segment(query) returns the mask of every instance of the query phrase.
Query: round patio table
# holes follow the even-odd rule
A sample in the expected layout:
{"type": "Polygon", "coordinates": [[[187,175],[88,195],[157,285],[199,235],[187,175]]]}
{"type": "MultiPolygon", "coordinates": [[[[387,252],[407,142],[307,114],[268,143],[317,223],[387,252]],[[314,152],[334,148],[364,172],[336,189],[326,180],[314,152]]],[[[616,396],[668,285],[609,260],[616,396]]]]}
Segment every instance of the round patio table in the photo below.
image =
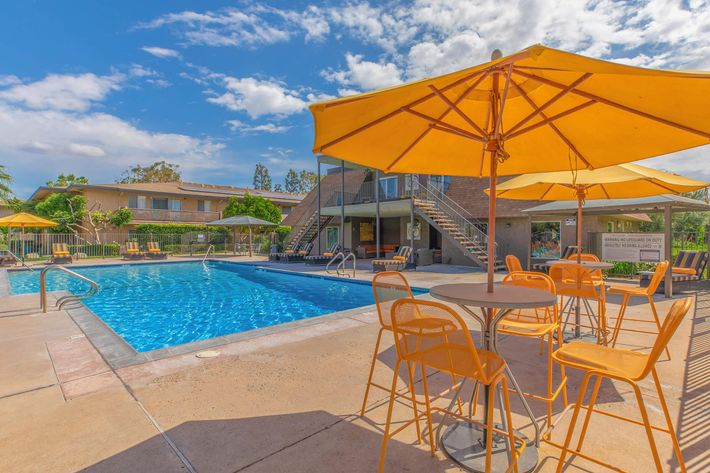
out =
{"type": "MultiPolygon", "coordinates": [[[[499,284],[495,284],[494,293],[487,292],[487,283],[461,283],[435,286],[430,289],[430,295],[437,299],[456,304],[480,323],[483,349],[497,353],[496,342],[496,326],[511,310],[518,309],[549,307],[557,303],[554,294],[537,289],[499,284]],[[475,312],[472,307],[480,307],[481,315],[475,312]]],[[[454,461],[469,471],[484,472],[486,451],[485,440],[485,430],[470,422],[460,421],[447,428],[440,438],[442,449],[454,461]]],[[[509,366],[506,363],[506,375],[516,391],[535,430],[535,440],[531,441],[519,432],[515,431],[515,435],[526,442],[526,446],[518,460],[518,471],[527,473],[537,467],[540,430],[534,416],[509,366]]],[[[494,434],[494,441],[492,459],[492,472],[506,471],[510,463],[512,452],[507,443],[508,437],[494,434]]],[[[489,387],[485,386],[484,404],[487,404],[489,387]]],[[[505,424],[505,416],[501,416],[503,431],[507,428],[505,424]]],[[[499,403],[502,409],[502,394],[499,392],[499,403]]],[[[484,408],[484,417],[488,409],[484,408]]]]}
{"type": "MultiPolygon", "coordinates": [[[[560,264],[578,264],[590,270],[600,270],[609,269],[615,266],[611,263],[606,262],[582,261],[578,263],[576,259],[571,260],[567,259],[560,259],[558,260],[550,260],[545,262],[544,265],[549,267],[560,264]]],[[[575,301],[575,325],[574,332],[572,332],[571,336],[565,336],[565,340],[571,340],[584,338],[581,332],[580,326],[581,324],[581,302],[579,297],[574,297],[575,301]]]]}

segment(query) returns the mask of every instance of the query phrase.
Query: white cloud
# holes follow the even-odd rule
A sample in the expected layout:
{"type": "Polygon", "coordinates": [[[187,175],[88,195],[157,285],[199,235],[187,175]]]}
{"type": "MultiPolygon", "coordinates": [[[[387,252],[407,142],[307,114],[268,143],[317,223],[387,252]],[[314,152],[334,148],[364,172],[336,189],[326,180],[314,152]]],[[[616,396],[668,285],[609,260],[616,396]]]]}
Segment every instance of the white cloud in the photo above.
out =
{"type": "Polygon", "coordinates": [[[154,56],[161,58],[180,58],[181,54],[177,51],[173,49],[171,49],[160,47],[147,47],[147,46],[140,49],[154,56]]]}
{"type": "Polygon", "coordinates": [[[299,96],[297,91],[288,89],[282,84],[273,80],[260,80],[250,77],[243,78],[225,77],[223,83],[228,91],[218,96],[209,98],[209,102],[221,105],[233,111],[244,111],[252,118],[257,118],[264,115],[273,115],[285,116],[304,111],[308,103],[299,96]]]}
{"type": "Polygon", "coordinates": [[[321,75],[328,80],[346,86],[351,86],[367,90],[387,87],[401,83],[401,72],[397,66],[393,63],[377,63],[363,60],[363,56],[346,53],[347,70],[328,70],[322,71],[321,75]]]}
{"type": "Polygon", "coordinates": [[[10,102],[18,103],[33,109],[46,109],[84,111],[90,108],[91,104],[102,100],[112,91],[120,89],[124,76],[120,74],[115,74],[107,76],[100,76],[90,73],[76,75],[64,75],[50,74],[41,80],[27,84],[18,84],[4,90],[0,91],[0,100],[10,102]]]}
{"type": "Polygon", "coordinates": [[[415,79],[459,70],[481,62],[486,52],[487,44],[475,33],[463,33],[450,37],[438,44],[428,41],[421,42],[413,46],[408,53],[408,66],[407,76],[411,79],[415,79]]]}
{"type": "Polygon", "coordinates": [[[278,125],[273,123],[269,123],[258,125],[250,125],[242,122],[242,121],[234,119],[235,120],[228,120],[226,123],[232,131],[244,133],[271,133],[269,134],[283,133],[289,130],[292,126],[282,125],[278,125]]]}
{"type": "Polygon", "coordinates": [[[22,82],[21,81],[17,76],[13,75],[0,75],[0,87],[14,85],[19,84],[22,82]]]}

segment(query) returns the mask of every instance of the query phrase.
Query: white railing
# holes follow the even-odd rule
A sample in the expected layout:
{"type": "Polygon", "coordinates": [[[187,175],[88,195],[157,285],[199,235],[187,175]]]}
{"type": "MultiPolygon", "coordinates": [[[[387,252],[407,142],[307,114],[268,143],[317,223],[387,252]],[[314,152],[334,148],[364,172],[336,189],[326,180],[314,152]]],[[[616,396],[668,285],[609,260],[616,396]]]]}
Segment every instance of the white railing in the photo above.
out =
{"type": "Polygon", "coordinates": [[[79,294],[71,294],[61,297],[56,301],[55,306],[60,310],[66,303],[74,301],[74,302],[84,300],[94,296],[99,292],[100,287],[97,283],[90,279],[66,268],[60,265],[52,265],[44,268],[40,273],[40,303],[43,314],[48,311],[46,280],[46,274],[50,271],[61,271],[74,277],[89,283],[90,287],[85,293],[79,294]]]}
{"type": "Polygon", "coordinates": [[[210,251],[214,250],[214,245],[210,244],[208,247],[206,252],[202,260],[202,262],[203,264],[210,253],[210,251]]]}
{"type": "Polygon", "coordinates": [[[346,276],[350,277],[355,278],[356,272],[356,261],[357,259],[355,253],[350,252],[347,256],[346,255],[336,268],[336,272],[338,276],[346,276]],[[352,259],[353,263],[352,272],[352,276],[347,274],[346,262],[350,259],[352,259]]]}

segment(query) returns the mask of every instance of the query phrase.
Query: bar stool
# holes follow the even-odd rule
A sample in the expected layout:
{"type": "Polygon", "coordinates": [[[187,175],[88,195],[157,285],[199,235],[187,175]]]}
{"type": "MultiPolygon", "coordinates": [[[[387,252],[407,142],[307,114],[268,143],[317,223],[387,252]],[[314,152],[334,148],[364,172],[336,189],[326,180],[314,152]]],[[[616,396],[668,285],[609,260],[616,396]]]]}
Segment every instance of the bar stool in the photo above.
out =
{"type": "MultiPolygon", "coordinates": [[[[661,325],[655,305],[653,297],[660,284],[665,276],[669,263],[666,259],[657,265],[649,283],[648,287],[612,286],[607,289],[610,294],[616,294],[624,296],[617,317],[611,340],[612,348],[616,345],[621,330],[638,333],[657,334],[660,332],[661,325]],[[636,322],[655,323],[658,331],[654,332],[646,330],[630,329],[622,329],[622,324],[627,306],[631,297],[641,297],[646,298],[650,306],[653,317],[652,322],[646,319],[630,318],[625,319],[628,321],[636,322]]],[[[670,353],[666,347],[666,354],[670,360],[670,353]]]]}
{"type": "MultiPolygon", "coordinates": [[[[653,429],[670,434],[679,467],[682,472],[686,472],[685,465],[656,369],[655,364],[692,304],[692,298],[685,298],[675,302],[668,312],[650,353],[646,354],[629,350],[583,343],[571,343],[565,345],[553,354],[553,358],[559,363],[585,372],[564,444],[559,445],[546,438],[547,442],[562,449],[556,473],[561,473],[568,452],[612,469],[619,469],[581,451],[592,412],[599,413],[644,427],[657,471],[663,471],[653,435],[653,429]],[[601,383],[604,378],[626,382],[632,387],[642,417],[641,421],[598,409],[594,407],[601,383]],[[648,377],[649,373],[653,379],[667,427],[656,426],[650,423],[646,407],[638,383],[648,377]],[[587,410],[576,449],[570,449],[570,445],[581,408],[587,410]],[[588,406],[582,406],[590,379],[596,377],[588,406]]],[[[567,414],[567,407],[560,416],[567,414]]]]}
{"type": "Polygon", "coordinates": [[[486,429],[486,471],[490,472],[492,456],[493,433],[505,435],[511,450],[511,461],[507,471],[517,470],[517,459],[519,455],[513,430],[505,369],[506,363],[500,356],[493,352],[477,349],[474,344],[469,330],[461,317],[448,306],[435,302],[410,299],[400,299],[393,304],[391,314],[392,326],[397,354],[397,358],[391,389],[384,435],[380,452],[379,473],[383,471],[389,439],[416,420],[418,413],[416,395],[412,399],[416,418],[391,431],[392,416],[398,379],[397,371],[403,362],[420,366],[422,378],[425,410],[431,454],[435,455],[434,429],[431,415],[433,411],[439,411],[456,418],[469,421],[486,429]],[[487,408],[487,423],[483,424],[450,410],[439,408],[432,408],[426,369],[437,370],[463,380],[459,386],[459,392],[465,380],[469,379],[490,387],[487,408]],[[493,423],[496,392],[498,385],[502,390],[503,404],[502,409],[506,420],[507,432],[496,428],[493,423]]]}
{"type": "Polygon", "coordinates": [[[573,311],[572,304],[575,297],[581,299],[584,303],[590,323],[589,329],[595,330],[593,317],[594,313],[588,301],[592,300],[597,302],[597,313],[598,325],[596,330],[597,336],[597,343],[606,343],[606,293],[602,279],[600,284],[596,281],[591,271],[581,265],[572,263],[562,263],[551,266],[549,274],[555,285],[558,295],[570,297],[568,304],[560,307],[560,318],[565,312],[565,306],[570,308],[562,328],[564,330],[573,311]]]}

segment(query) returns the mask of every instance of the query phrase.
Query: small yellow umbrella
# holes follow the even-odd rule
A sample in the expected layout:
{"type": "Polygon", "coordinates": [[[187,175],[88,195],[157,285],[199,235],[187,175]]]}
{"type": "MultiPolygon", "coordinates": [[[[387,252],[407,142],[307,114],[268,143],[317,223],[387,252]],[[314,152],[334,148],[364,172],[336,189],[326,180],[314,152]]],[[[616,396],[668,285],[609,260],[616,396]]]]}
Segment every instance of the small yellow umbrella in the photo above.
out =
{"type": "MultiPolygon", "coordinates": [[[[392,173],[420,173],[440,175],[490,177],[492,190],[496,185],[496,176],[586,168],[593,169],[629,162],[699,146],[710,144],[710,73],[654,70],[613,63],[536,45],[506,57],[495,51],[490,62],[448,74],[369,93],[314,104],[310,107],[315,123],[314,152],[392,173]]],[[[493,291],[495,224],[495,190],[489,201],[488,236],[488,290],[493,291]]]]}
{"type": "MultiPolygon", "coordinates": [[[[578,261],[581,257],[582,225],[582,210],[584,201],[588,199],[618,199],[644,197],[662,194],[689,192],[707,187],[710,183],[697,180],[635,164],[622,164],[593,170],[566,171],[543,173],[535,173],[518,176],[497,185],[496,190],[496,197],[519,200],[574,200],[578,201],[577,218],[577,229],[578,261]]],[[[490,189],[485,189],[486,193],[490,194],[490,189]]]]}
{"type": "Polygon", "coordinates": [[[19,213],[0,218],[0,227],[20,227],[22,232],[22,249],[21,254],[23,261],[25,252],[24,243],[24,231],[25,227],[53,227],[58,225],[56,222],[46,219],[24,212],[19,213]]]}

